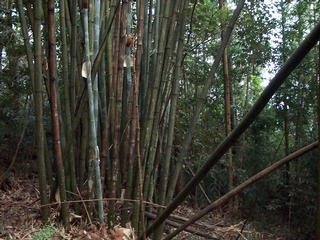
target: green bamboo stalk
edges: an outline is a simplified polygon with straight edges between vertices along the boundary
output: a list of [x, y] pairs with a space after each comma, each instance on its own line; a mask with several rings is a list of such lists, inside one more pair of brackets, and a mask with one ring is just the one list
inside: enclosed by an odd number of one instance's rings
[[73, 69], [70, 73], [70, 84], [68, 84], [70, 89], [69, 92], [69, 102], [71, 110], [70, 110], [72, 114], [71, 116], [72, 120], [74, 119], [73, 114], [75, 113], [76, 103], [76, 91], [75, 87], [76, 79], [79, 73], [79, 69], [77, 63], [77, 45], [78, 47], [77, 40], [77, 10], [77, 0], [71, 0], [71, 15], [70, 13], [71, 21], [71, 34], [70, 32], [71, 40], [70, 44], [71, 46], [71, 64], [70, 69]]
[[[118, 3], [111, 6], [110, 16], [107, 21], [106, 26], [106, 31], [102, 39], [98, 53], [95, 59], [92, 67], [91, 76], [93, 78], [95, 78], [95, 76], [101, 63], [101, 61], [105, 48], [109, 49], [107, 52], [107, 59], [109, 59], [108, 62], [111, 61], [113, 60], [111, 56], [112, 55], [110, 52], [112, 48], [110, 30], [111, 32], [111, 27], [115, 18], [116, 12], [120, 5], [120, 1], [116, 0]], [[84, 106], [87, 102], [88, 95], [84, 90], [80, 97], [78, 110], [76, 113], [74, 118], [73, 129], [75, 129], [79, 126], [80, 122], [80, 120]], [[112, 81], [110, 79], [109, 89], [112, 89], [111, 84]], [[109, 69], [108, 72], [109, 75], [112, 74], [112, 70]], [[112, 66], [108, 63], [108, 68]], [[83, 12], [81, 12], [82, 18], [83, 16]], [[108, 57], [109, 54], [110, 57]]]
[[69, 1], [65, 1], [64, 3], [65, 13], [65, 21], [69, 34], [71, 34], [72, 30], [71, 16], [70, 14]]
[[89, 137], [88, 130], [88, 114], [86, 110], [85, 110], [83, 114], [83, 116], [81, 120], [81, 149], [79, 162], [80, 162], [78, 177], [79, 175], [79, 183], [80, 187], [79, 188], [81, 192], [82, 188], [82, 187], [85, 181], [86, 163], [87, 158], [88, 154], [88, 141]]
[[41, 218], [43, 223], [47, 222], [49, 215], [49, 210], [48, 206], [42, 206], [48, 204], [47, 194], [46, 189], [46, 178], [44, 157], [44, 153], [43, 136], [44, 132], [43, 127], [43, 111], [42, 88], [42, 69], [41, 46], [41, 9], [42, 9], [40, 1], [36, 1], [34, 5], [34, 50], [35, 62], [34, 66], [35, 70], [34, 75], [35, 86], [34, 97], [35, 102], [36, 122], [36, 128], [37, 150], [37, 156], [39, 172], [39, 183], [40, 199], [42, 207], [40, 208]]
[[[103, 39], [100, 45], [100, 47], [97, 55], [95, 59], [94, 60], [92, 68], [92, 77], [94, 78], [97, 72], [100, 65], [100, 62], [105, 49], [107, 47], [107, 43], [109, 43], [110, 35], [109, 33], [112, 25], [118, 12], [118, 10], [120, 6], [120, 0], [113, 0], [110, 8], [110, 12], [106, 25], [106, 31], [103, 37], [101, 38]], [[108, 49], [110, 46], [111, 45], [108, 45]]]
[[[164, 94], [158, 93], [156, 107], [154, 115], [153, 124], [153, 128], [151, 136], [151, 140], [150, 147], [148, 153], [148, 159], [146, 163], [146, 170], [144, 178], [144, 195], [147, 196], [150, 182], [151, 174], [153, 172], [155, 156], [156, 156], [156, 152], [158, 141], [161, 114], [162, 110], [165, 106], [159, 103], [166, 102], [165, 97], [167, 92], [168, 86], [168, 81], [166, 81], [168, 67], [173, 50], [174, 51], [176, 44], [175, 38], [178, 35], [173, 33], [177, 30], [173, 27], [171, 27], [168, 34], [169, 39], [167, 45], [166, 43], [163, 65], [160, 69], [160, 76], [161, 80], [160, 89], [162, 85]], [[183, 1], [175, 1], [171, 16], [169, 20], [171, 24], [170, 25], [174, 27], [178, 13], [181, 6], [183, 7]]]
[[148, 12], [149, 8], [148, 7], [148, 2], [150, 1], [145, 1], [144, 5], [144, 33], [143, 44], [142, 63], [141, 75], [140, 84], [140, 103], [141, 109], [144, 109], [145, 104], [144, 100], [145, 90], [147, 85], [148, 79], [148, 75], [147, 75], [149, 63], [149, 52], [148, 45], [149, 41], [148, 37], [148, 31], [149, 23]]
[[24, 44], [26, 48], [28, 65], [29, 73], [31, 82], [32, 90], [35, 91], [34, 74], [34, 72], [33, 55], [30, 44], [30, 41], [28, 33], [28, 29], [26, 21], [25, 13], [24, 13], [22, 0], [16, 0], [17, 8], [19, 13], [19, 17], [21, 25], [23, 40], [24, 40]]
[[[93, 62], [94, 52], [94, 1], [96, 0], [88, 0], [89, 5], [88, 12], [88, 22], [89, 40], [89, 46], [90, 52], [89, 50], [90, 56], [90, 62]], [[95, 77], [91, 76], [92, 79], [95, 80]]]
[[46, 136], [46, 134], [44, 134], [44, 141], [45, 157], [45, 164], [47, 179], [47, 183], [51, 186], [51, 190], [53, 187], [53, 181], [52, 168], [52, 164], [50, 160], [50, 157], [48, 143]]
[[224, 53], [224, 50], [230, 40], [231, 34], [237, 20], [244, 5], [245, 0], [239, 0], [237, 7], [234, 11], [233, 15], [226, 30], [225, 38], [223, 40], [215, 58], [214, 62], [211, 68], [210, 72], [199, 96], [196, 102], [195, 110], [191, 119], [189, 126], [188, 131], [185, 135], [182, 145], [182, 149], [179, 153], [176, 168], [175, 166], [175, 171], [173, 175], [170, 180], [170, 186], [171, 186], [168, 190], [167, 198], [167, 202], [171, 201], [174, 193], [174, 187], [176, 184], [180, 170], [181, 170], [183, 160], [187, 154], [192, 138], [195, 128], [196, 122], [203, 107], [204, 100], [206, 97], [209, 88], [214, 78], [214, 74], [217, 70], [221, 60]]
[[[103, 192], [104, 192], [106, 168], [106, 163], [107, 141], [107, 108], [108, 110], [107, 101], [107, 92], [106, 81], [107, 83], [106, 74], [106, 61], [105, 52], [104, 54], [101, 61], [101, 65], [99, 71], [99, 90], [101, 106], [101, 140], [101, 176], [102, 186]], [[106, 1], [101, 2], [100, 15], [101, 16], [100, 21], [101, 29], [105, 29], [106, 8]], [[100, 38], [100, 42], [102, 40], [101, 38], [101, 34], [99, 34]], [[110, 2], [108, 1], [107, 1], [108, 4]]]
[[[93, 42], [94, 60], [97, 55], [99, 49], [99, 45], [100, 37], [99, 38], [100, 30], [100, 0], [94, 0], [94, 8], [93, 12], [94, 16], [94, 25], [93, 30], [94, 28], [93, 37]], [[99, 95], [98, 82], [99, 80], [97, 75], [96, 74], [95, 79], [93, 84], [94, 104], [95, 122], [96, 126], [96, 130], [98, 130], [99, 108]]]
[[145, 160], [150, 143], [153, 123], [154, 121], [154, 114], [156, 106], [157, 98], [161, 81], [161, 75], [163, 64], [165, 47], [167, 38], [168, 21], [170, 14], [171, 0], [168, 0], [165, 7], [164, 14], [162, 21], [160, 36], [159, 45], [157, 49], [157, 61], [153, 63], [157, 65], [155, 65], [155, 70], [152, 75], [153, 75], [153, 84], [150, 97], [150, 103], [142, 135], [142, 140], [141, 138], [143, 148], [142, 152], [143, 166], [143, 170], [145, 167]]
[[[184, 42], [185, 27], [185, 23], [188, 5], [189, 1], [185, 0], [184, 3], [183, 10], [181, 18], [178, 22], [177, 28], [179, 33], [179, 39], [177, 52], [176, 63], [177, 63], [174, 72], [174, 77], [172, 83], [171, 101], [170, 108], [169, 118], [168, 135], [167, 141], [164, 161], [163, 168], [160, 175], [159, 193], [159, 197], [158, 202], [160, 205], [164, 205], [166, 196], [167, 188], [170, 166], [174, 135], [174, 129], [176, 117], [177, 103], [178, 97], [179, 83], [181, 72], [181, 68], [183, 56]], [[155, 232], [153, 238], [156, 240], [161, 238], [164, 227], [163, 223]]]
[[[148, 67], [148, 76], [153, 76], [156, 61], [157, 57], [157, 52], [159, 40], [159, 34], [160, 4], [160, 0], [156, 0], [155, 9], [155, 14], [153, 23], [151, 28], [151, 17], [153, 9], [151, 9], [149, 9], [149, 31], [148, 36], [149, 40], [148, 43], [149, 45], [148, 50], [152, 45], [152, 50], [150, 54], [149, 59], [151, 60]], [[142, 108], [140, 108], [142, 112], [141, 113], [141, 125], [145, 127], [145, 122], [147, 117], [152, 89], [153, 85], [153, 83], [151, 80], [149, 84], [149, 79], [148, 77], [148, 81], [145, 82], [144, 91], [144, 93], [142, 93], [143, 99], [139, 100], [148, 104]], [[150, 6], [150, 8], [152, 7], [152, 2], [154, 1], [151, 1]], [[143, 131], [142, 136], [144, 136], [144, 132]], [[153, 46], [152, 43], [152, 39], [153, 41]], [[154, 36], [154, 38], [151, 37]]]
[[66, 19], [65, 12], [65, 0], [60, 0], [60, 27], [62, 46], [62, 52], [61, 63], [64, 86], [64, 98], [65, 106], [64, 104], [65, 110], [66, 128], [67, 150], [67, 154], [70, 168], [68, 174], [66, 175], [70, 175], [71, 183], [71, 189], [73, 193], [77, 193], [76, 180], [75, 157], [74, 148], [74, 136], [72, 128], [72, 122], [70, 102], [70, 95], [69, 72], [68, 65], [69, 67], [68, 59], [68, 55], [67, 36], [65, 20]]
[[[91, 133], [90, 140], [90, 147], [94, 157], [93, 162], [95, 171], [96, 183], [96, 190], [98, 201], [98, 208], [99, 220], [101, 223], [104, 222], [104, 217], [102, 197], [102, 191], [100, 174], [99, 157], [99, 152], [97, 144], [97, 136], [95, 120], [94, 109], [94, 99], [92, 86], [91, 75], [91, 70], [90, 51], [89, 40], [88, 17], [88, 0], [84, 0], [83, 3], [82, 8], [84, 19], [85, 44], [86, 65], [87, 75], [87, 85], [89, 105], [89, 115], [90, 135]], [[88, 182], [89, 188], [93, 189], [92, 188], [93, 184], [92, 179], [89, 179]]]

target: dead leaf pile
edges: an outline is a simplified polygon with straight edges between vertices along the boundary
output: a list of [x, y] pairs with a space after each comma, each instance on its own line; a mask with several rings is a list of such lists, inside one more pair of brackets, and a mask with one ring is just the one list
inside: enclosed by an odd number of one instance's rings
[[88, 231], [82, 230], [78, 236], [77, 235], [77, 239], [82, 240], [135, 240], [137, 239], [134, 233], [134, 231], [130, 224], [127, 224], [127, 227], [125, 228], [118, 226], [111, 230], [107, 231], [105, 224], [102, 224], [98, 230], [95, 225], [91, 225]]

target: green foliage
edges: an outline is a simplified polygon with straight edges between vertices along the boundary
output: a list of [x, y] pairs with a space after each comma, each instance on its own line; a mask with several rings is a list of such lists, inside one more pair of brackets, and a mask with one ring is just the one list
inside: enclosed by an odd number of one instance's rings
[[49, 240], [56, 235], [58, 235], [62, 232], [53, 224], [51, 224], [43, 227], [40, 231], [36, 233], [32, 236], [32, 240]]

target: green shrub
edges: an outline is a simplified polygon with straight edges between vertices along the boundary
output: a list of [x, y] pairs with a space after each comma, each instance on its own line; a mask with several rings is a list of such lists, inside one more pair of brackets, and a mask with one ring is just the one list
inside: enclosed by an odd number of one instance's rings
[[59, 234], [59, 229], [54, 226], [54, 224], [50, 224], [43, 227], [39, 232], [35, 233], [32, 237], [33, 240], [50, 240], [54, 235]]

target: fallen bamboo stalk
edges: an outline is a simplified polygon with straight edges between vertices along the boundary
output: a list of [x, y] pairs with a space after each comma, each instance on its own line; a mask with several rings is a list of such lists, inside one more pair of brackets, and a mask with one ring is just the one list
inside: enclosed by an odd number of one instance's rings
[[[218, 239], [218, 238], [209, 234], [198, 230], [191, 227], [186, 227], [184, 230], [190, 233], [203, 237], [207, 239]], [[182, 225], [174, 221], [170, 220], [166, 220], [165, 223], [168, 225], [172, 226], [176, 228], [180, 228], [181, 226]], [[145, 216], [149, 218], [154, 219], [158, 216], [157, 215], [149, 212], [145, 212]]]
[[246, 188], [261, 179], [265, 176], [272, 172], [284, 164], [312, 150], [318, 146], [318, 141], [302, 148], [282, 159], [261, 171], [244, 182], [208, 206], [200, 211], [195, 215], [187, 222], [182, 225], [176, 230], [166, 237], [165, 240], [171, 239], [179, 233], [184, 230], [190, 225], [211, 211], [219, 207], [226, 202]]
[[[189, 221], [191, 219], [177, 215], [172, 214], [169, 216], [169, 220], [176, 222], [179, 224], [180, 223], [184, 223]], [[215, 231], [217, 228], [218, 227], [214, 225], [210, 225], [205, 223], [195, 222], [194, 225], [198, 227], [207, 229], [208, 230]], [[158, 214], [154, 212], [152, 214], [156, 215]]]

